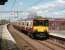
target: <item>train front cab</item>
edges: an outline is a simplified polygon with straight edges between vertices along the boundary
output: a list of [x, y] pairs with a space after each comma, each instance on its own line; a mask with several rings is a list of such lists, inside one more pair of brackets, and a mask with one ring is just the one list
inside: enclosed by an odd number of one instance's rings
[[42, 40], [43, 39], [44, 40], [49, 38], [48, 29], [48, 27], [49, 23], [47, 19], [39, 19], [41, 20], [37, 19], [39, 20], [35, 19], [37, 20], [33, 20], [33, 31], [32, 36], [33, 38]]

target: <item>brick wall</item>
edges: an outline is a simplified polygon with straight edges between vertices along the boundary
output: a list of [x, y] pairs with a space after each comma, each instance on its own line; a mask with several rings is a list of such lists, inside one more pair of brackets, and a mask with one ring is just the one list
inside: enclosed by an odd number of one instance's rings
[[49, 20], [49, 30], [52, 31], [61, 31], [65, 30], [65, 20], [61, 20], [57, 19], [58, 20]]

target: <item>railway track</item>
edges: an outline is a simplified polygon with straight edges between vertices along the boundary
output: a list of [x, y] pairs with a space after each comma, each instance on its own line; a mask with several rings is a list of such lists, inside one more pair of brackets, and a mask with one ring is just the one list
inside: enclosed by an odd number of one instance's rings
[[57, 46], [61, 48], [65, 49], [65, 45], [62, 45], [57, 42], [55, 42], [50, 39], [45, 41], [46, 42], [47, 42]]
[[17, 45], [20, 49], [21, 50], [65, 50], [65, 48], [57, 44], [53, 43], [53, 41], [49, 39], [44, 41], [36, 40], [30, 38], [24, 34], [16, 30], [12, 25], [8, 25], [8, 28], [11, 33], [12, 37], [13, 36], [17, 43]]
[[[23, 37], [18, 34], [17, 34], [17, 31], [15, 30], [13, 31], [13, 33], [16, 33], [16, 34], [12, 34], [13, 37], [13, 36], [17, 43], [17, 45], [20, 48], [20, 50], [38, 50], [28, 42]], [[11, 27], [9, 28], [10, 32], [12, 33], [12, 31], [10, 30], [10, 28], [13, 28]], [[13, 29], [12, 29], [13, 30]], [[15, 31], [16, 31], [16, 32]], [[19, 32], [18, 32], [19, 33]], [[34, 49], [33, 49], [34, 48]]]
[[65, 48], [61, 46], [54, 44], [48, 41], [38, 41], [39, 43], [44, 45], [48, 47], [53, 50], [65, 50]]

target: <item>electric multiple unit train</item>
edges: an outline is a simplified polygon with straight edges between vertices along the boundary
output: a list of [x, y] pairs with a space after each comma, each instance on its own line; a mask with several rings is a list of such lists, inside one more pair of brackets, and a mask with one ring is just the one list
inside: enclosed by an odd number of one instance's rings
[[48, 30], [48, 26], [49, 24], [48, 19], [44, 18], [42, 19], [30, 19], [22, 20], [20, 26], [21, 24], [21, 28], [23, 32], [24, 32], [32, 38], [35, 39], [48, 39], [49, 37]]
[[[50, 35], [55, 36], [60, 38], [64, 38], [65, 40], [65, 33], [64, 35], [65, 31], [64, 32], [65, 28], [64, 30], [65, 26], [64, 28], [65, 24], [65, 19], [63, 20], [52, 20], [52, 21], [48, 19], [44, 18], [40, 19], [27, 19], [20, 21], [17, 22], [12, 25], [17, 28], [19, 30], [23, 32], [32, 38], [41, 39], [48, 39]], [[56, 31], [57, 28], [61, 28], [63, 29], [59, 31], [61, 32], [54, 31], [54, 27]], [[64, 27], [60, 27], [60, 25], [62, 26]], [[54, 21], [53, 23], [51, 22]], [[57, 21], [59, 22], [56, 22]], [[60, 23], [60, 21], [61, 21], [61, 22]], [[52, 27], [52, 25], [53, 25], [53, 26]], [[57, 26], [54, 26], [55, 25]], [[51, 28], [53, 29], [50, 29]]]

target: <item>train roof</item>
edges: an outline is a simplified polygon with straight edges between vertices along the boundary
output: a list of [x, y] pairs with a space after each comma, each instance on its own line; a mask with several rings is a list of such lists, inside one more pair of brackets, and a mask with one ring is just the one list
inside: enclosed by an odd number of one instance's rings
[[29, 20], [27, 21], [31, 20], [29, 21], [34, 20], [47, 20], [47, 18], [33, 18], [31, 19], [24, 19], [20, 21], [22, 21], [27, 20], [25, 21]]
[[38, 19], [32, 19], [35, 20], [49, 20], [46, 18], [40, 18]]
[[38, 18], [40, 19], [36, 18], [30, 18], [32, 19], [28, 18], [26, 19], [19, 20], [17, 21], [22, 21], [26, 20], [27, 21], [38, 20], [44, 20], [55, 21], [65, 21], [65, 19], [63, 19], [57, 18], [59, 19], [55, 18]]

